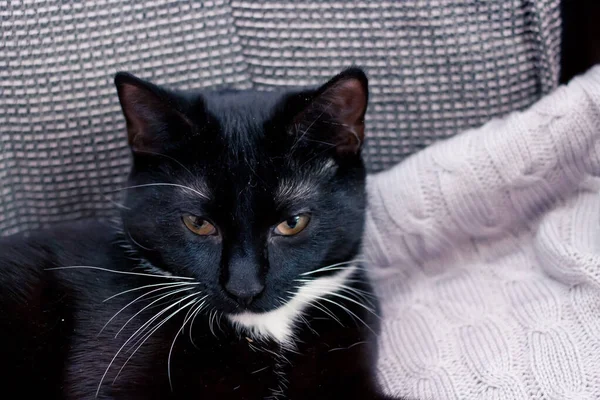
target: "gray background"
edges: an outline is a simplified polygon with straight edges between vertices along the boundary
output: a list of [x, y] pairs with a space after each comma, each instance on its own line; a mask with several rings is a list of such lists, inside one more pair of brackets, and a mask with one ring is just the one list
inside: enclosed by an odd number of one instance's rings
[[123, 122], [112, 81], [113, 73], [123, 69], [166, 86], [184, 89], [227, 87], [269, 89], [280, 86], [318, 84], [351, 64], [365, 67], [371, 81], [371, 101], [368, 116], [366, 158], [371, 172], [387, 168], [430, 143], [509, 112], [526, 108], [558, 84], [561, 33], [559, 0], [485, 0], [309, 1], [101, 1], [78, 2], [62, 1], [0, 1], [0, 234], [11, 234], [60, 221], [91, 216], [109, 217], [115, 210], [115, 193], [107, 193], [122, 186], [130, 163]]

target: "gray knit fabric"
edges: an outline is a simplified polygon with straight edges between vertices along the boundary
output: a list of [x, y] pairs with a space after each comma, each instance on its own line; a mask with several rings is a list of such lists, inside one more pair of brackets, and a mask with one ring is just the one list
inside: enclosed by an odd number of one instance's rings
[[111, 77], [118, 70], [127, 70], [159, 83], [181, 88], [254, 87], [264, 89], [285, 85], [317, 84], [352, 63], [365, 67], [371, 79], [371, 97], [366, 155], [370, 171], [382, 170], [432, 142], [516, 109], [523, 109], [554, 88], [558, 80], [560, 28], [559, 0], [500, 0], [304, 1], [188, 1], [151, 0], [142, 2], [106, 0], [82, 1], [0, 1], [0, 234], [10, 234], [59, 221], [95, 215], [105, 217], [115, 211], [118, 197], [113, 191], [122, 185], [129, 167], [123, 123]]
[[369, 205], [365, 236], [365, 255], [381, 303], [382, 323], [379, 369], [381, 381], [389, 392], [411, 399], [450, 400], [599, 400], [600, 394], [600, 65], [549, 95], [524, 112], [493, 121], [428, 148], [395, 167], [368, 178]]

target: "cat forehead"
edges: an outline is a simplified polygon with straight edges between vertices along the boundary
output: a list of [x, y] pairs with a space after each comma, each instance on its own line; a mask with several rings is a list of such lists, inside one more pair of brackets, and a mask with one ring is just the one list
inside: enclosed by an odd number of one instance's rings
[[248, 127], [257, 127], [272, 117], [276, 112], [277, 106], [283, 97], [280, 93], [272, 92], [265, 92], [253, 90], [226, 90], [228, 91], [214, 92], [204, 96], [204, 104], [206, 109], [221, 126], [221, 130], [225, 133], [229, 133], [238, 131]]
[[[242, 163], [235, 169], [229, 169], [225, 172], [226, 178], [222, 175], [212, 177], [197, 175], [186, 175], [187, 179], [182, 179], [180, 183], [174, 184], [184, 195], [193, 196], [205, 201], [219, 200], [218, 193], [228, 193], [235, 192], [238, 199], [253, 192], [258, 184], [267, 186], [275, 203], [281, 205], [292, 205], [307, 201], [317, 196], [322, 182], [329, 180], [335, 173], [338, 165], [331, 159], [327, 159], [309, 167], [303, 167], [292, 161], [285, 163], [286, 172], [279, 174], [273, 171], [274, 167], [270, 165], [260, 168], [256, 163], [249, 160]], [[263, 171], [270, 171], [270, 176], [261, 176]], [[229, 181], [229, 187], [226, 186]]]
[[[336, 170], [337, 166], [333, 159], [326, 159], [305, 172], [292, 177], [285, 177], [279, 180], [274, 195], [275, 201], [279, 203], [292, 203], [304, 201], [309, 199], [317, 194], [320, 183], [332, 177]], [[295, 168], [302, 168], [292, 161], [291, 171]]]

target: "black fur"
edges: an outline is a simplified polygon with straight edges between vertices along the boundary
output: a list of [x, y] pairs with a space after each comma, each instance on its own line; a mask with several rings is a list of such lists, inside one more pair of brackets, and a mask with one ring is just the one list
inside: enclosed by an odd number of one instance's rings
[[[302, 278], [311, 279], [336, 273], [342, 268], [306, 275], [323, 266], [350, 261], [358, 255], [363, 231], [365, 169], [360, 156], [367, 99], [367, 79], [359, 69], [346, 70], [319, 89], [277, 93], [234, 91], [211, 93], [173, 93], [126, 74], [118, 74], [115, 80], [126, 119], [134, 162], [119, 223], [84, 221], [0, 240], [0, 350], [3, 368], [0, 378], [2, 398], [81, 399], [105, 399], [385, 399], [376, 388], [373, 370], [376, 348], [373, 332], [378, 330], [377, 318], [357, 302], [371, 307], [360, 294], [343, 292], [346, 298], [332, 295], [318, 307], [310, 306], [296, 323], [292, 345], [258, 337], [232, 325], [227, 316], [245, 311], [260, 313], [275, 310], [295, 294]], [[306, 229], [294, 236], [278, 236], [273, 228], [297, 213], [311, 215]], [[185, 214], [203, 217], [216, 227], [216, 234], [198, 237], [181, 222]], [[179, 311], [141, 344], [144, 323], [169, 306], [168, 310], [148, 326], [153, 328], [173, 312]], [[180, 286], [181, 291], [161, 299], [170, 292], [164, 286], [151, 286], [104, 300], [120, 292], [167, 282], [191, 282], [197, 285]], [[369, 296], [371, 289], [360, 269], [346, 284]], [[244, 301], [229, 288], [254, 288]], [[192, 322], [189, 312], [201, 298], [205, 305]], [[174, 280], [164, 272], [189, 279]]]

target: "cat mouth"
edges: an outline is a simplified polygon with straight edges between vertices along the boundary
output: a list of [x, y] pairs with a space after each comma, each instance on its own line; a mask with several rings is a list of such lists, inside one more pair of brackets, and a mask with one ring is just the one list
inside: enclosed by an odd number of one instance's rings
[[[293, 342], [295, 325], [309, 307], [344, 287], [345, 283], [358, 268], [356, 265], [351, 265], [330, 275], [317, 278], [308, 281], [302, 280], [295, 292], [291, 292], [292, 297], [278, 307], [269, 311], [255, 312], [248, 309], [240, 312], [228, 313], [228, 318], [236, 328], [257, 339], [273, 339], [283, 344]], [[329, 298], [327, 301], [332, 302]]]

